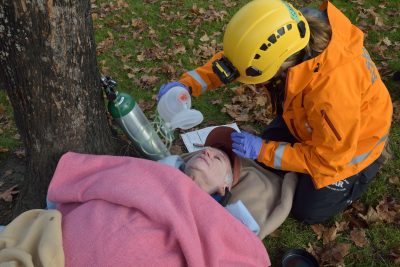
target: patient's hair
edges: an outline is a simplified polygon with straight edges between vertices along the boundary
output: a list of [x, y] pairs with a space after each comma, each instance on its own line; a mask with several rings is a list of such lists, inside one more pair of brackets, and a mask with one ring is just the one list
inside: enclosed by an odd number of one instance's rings
[[228, 185], [230, 189], [233, 183], [233, 167], [230, 162], [229, 157], [226, 152], [218, 148], [213, 148], [216, 149], [222, 152], [228, 159], [230, 167], [227, 172], [225, 176], [224, 180], [226, 184], [227, 185]]
[[224, 180], [225, 180], [225, 183], [230, 187], [232, 186], [233, 182], [233, 176], [232, 165], [231, 167], [227, 173]]

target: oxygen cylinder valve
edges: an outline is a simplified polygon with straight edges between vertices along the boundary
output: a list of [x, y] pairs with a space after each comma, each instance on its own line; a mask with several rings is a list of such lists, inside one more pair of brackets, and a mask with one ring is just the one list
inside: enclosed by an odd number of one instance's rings
[[108, 76], [102, 76], [101, 79], [102, 84], [106, 94], [108, 100], [110, 101], [114, 101], [116, 98], [118, 93], [115, 89], [116, 85], [117, 87], [117, 82], [110, 77]]

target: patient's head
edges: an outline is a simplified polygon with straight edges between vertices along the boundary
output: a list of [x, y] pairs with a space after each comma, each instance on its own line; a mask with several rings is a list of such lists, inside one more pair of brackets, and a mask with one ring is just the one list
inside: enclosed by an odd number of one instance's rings
[[210, 194], [218, 192], [220, 195], [224, 195], [226, 187], [230, 189], [232, 185], [233, 176], [231, 164], [228, 157], [226, 153], [219, 149], [208, 147], [193, 156], [186, 164], [184, 172], [190, 177], [191, 177], [196, 184], [205, 191]]

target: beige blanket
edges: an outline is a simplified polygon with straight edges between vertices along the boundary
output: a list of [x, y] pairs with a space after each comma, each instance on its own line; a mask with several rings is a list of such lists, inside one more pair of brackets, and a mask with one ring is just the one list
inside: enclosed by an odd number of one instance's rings
[[[282, 178], [268, 170], [265, 169], [251, 160], [240, 158], [240, 181], [232, 190], [232, 196], [229, 202], [232, 203], [241, 200], [250, 212], [260, 227], [259, 237], [261, 240], [278, 228], [288, 216], [291, 209], [295, 190], [297, 182], [297, 175], [294, 173], [288, 173]], [[197, 152], [186, 154], [182, 156], [185, 161], [189, 160]]]
[[61, 213], [56, 210], [41, 210], [38, 209], [26, 211], [13, 220], [0, 234], [0, 267], [37, 267], [41, 266], [64, 267], [64, 254], [62, 244], [61, 217]]

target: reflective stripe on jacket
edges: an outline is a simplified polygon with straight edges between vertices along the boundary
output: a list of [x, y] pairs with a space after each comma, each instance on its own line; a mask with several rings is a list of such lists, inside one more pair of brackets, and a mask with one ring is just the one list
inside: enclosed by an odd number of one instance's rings
[[221, 80], [214, 73], [212, 69], [212, 63], [217, 59], [221, 58], [224, 52], [221, 51], [213, 56], [206, 64], [194, 70], [184, 73], [179, 81], [180, 82], [191, 88], [192, 96], [198, 96], [202, 94], [208, 90], [213, 89], [222, 85]]
[[[328, 47], [319, 55], [289, 69], [287, 75], [283, 117], [290, 131], [300, 141], [292, 145], [284, 142], [268, 141], [264, 142], [258, 157], [259, 161], [273, 168], [310, 174], [316, 188], [321, 188], [356, 174], [369, 165], [379, 157], [386, 142], [390, 127], [393, 108], [388, 90], [383, 83], [376, 68], [363, 44], [364, 34], [356, 27], [335, 6], [327, 2], [322, 5], [320, 9], [327, 9], [328, 18], [332, 29], [332, 36]], [[195, 70], [199, 73], [206, 73], [206, 67], [211, 73], [210, 62], [204, 66]], [[213, 80], [216, 76], [209, 73], [205, 79]], [[215, 84], [209, 83], [205, 89], [213, 89]], [[193, 87], [193, 83], [184, 84]]]

